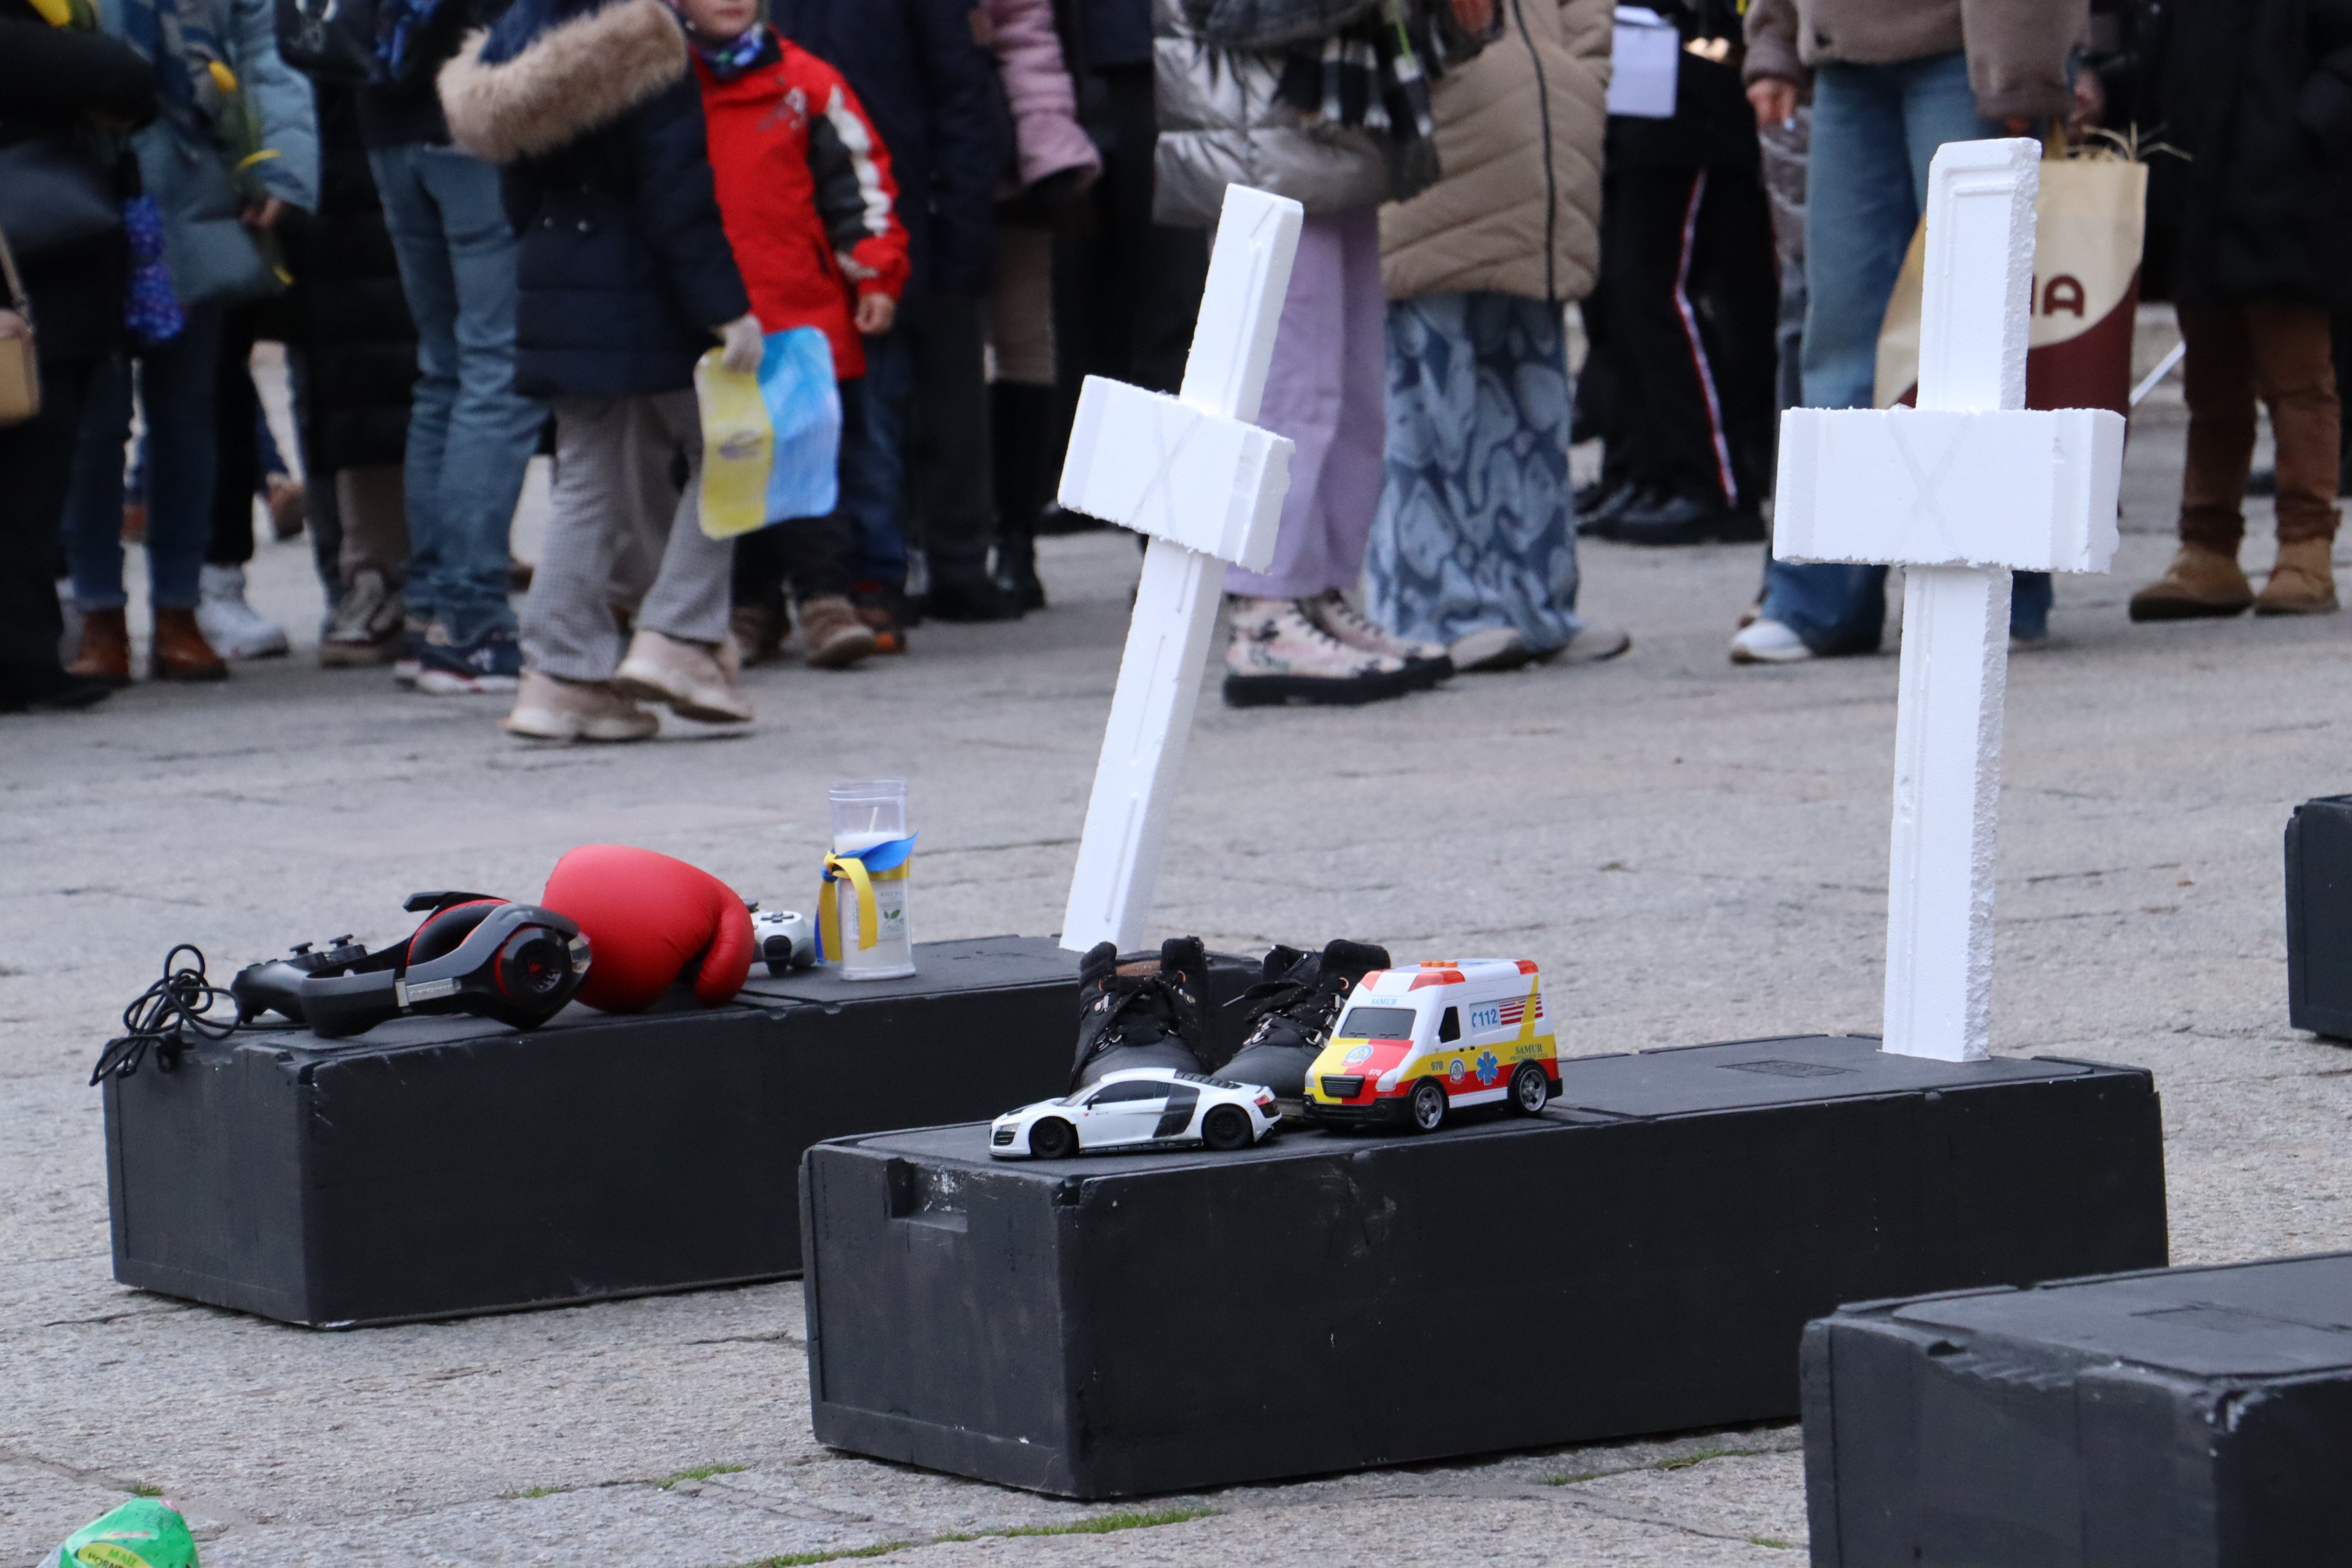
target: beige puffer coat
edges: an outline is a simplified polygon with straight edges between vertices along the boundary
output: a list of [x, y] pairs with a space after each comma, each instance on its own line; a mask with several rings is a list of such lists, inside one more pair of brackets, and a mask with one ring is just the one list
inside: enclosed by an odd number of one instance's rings
[[1385, 292], [1393, 299], [1433, 292], [1483, 290], [1558, 301], [1581, 300], [1592, 288], [1598, 267], [1602, 155], [1613, 10], [1611, 0], [1500, 0], [1505, 32], [1474, 59], [1438, 79], [1431, 93], [1441, 179], [1425, 193], [1381, 209]]

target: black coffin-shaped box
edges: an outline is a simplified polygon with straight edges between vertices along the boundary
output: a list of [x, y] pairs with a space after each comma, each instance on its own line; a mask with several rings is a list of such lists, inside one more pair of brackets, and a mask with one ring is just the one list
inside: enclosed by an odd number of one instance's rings
[[993, 1162], [984, 1124], [860, 1137], [813, 1147], [802, 1185], [814, 1433], [830, 1446], [1082, 1499], [1139, 1494], [1795, 1415], [1803, 1324], [1849, 1300], [2161, 1264], [2167, 1247], [2158, 1100], [2147, 1072], [2050, 1059], [1948, 1064], [1883, 1055], [1871, 1038], [1811, 1037], [1565, 1060], [1561, 1100], [1538, 1118], [1472, 1118], [1423, 1138], [1293, 1131], [1245, 1153], [1108, 1154], [1055, 1162]]
[[123, 1283], [305, 1325], [346, 1326], [533, 1307], [778, 1278], [801, 1268], [796, 1193], [802, 1151], [823, 1139], [889, 1127], [991, 1115], [1067, 1087], [1076, 1011], [1076, 958], [1043, 938], [922, 943], [915, 978], [851, 984], [821, 971], [753, 979], [732, 1005], [614, 1017], [575, 1005], [540, 1030], [523, 1033], [478, 1018], [408, 1018], [333, 1042], [300, 1032], [241, 1034], [105, 1086], [115, 1277]]
[[1918, 1564], [1926, 1568], [2267, 1568], [2352, 1563], [2352, 1253], [2212, 1268], [2184, 1268], [1850, 1308], [1807, 1329], [1804, 1344], [1804, 1428], [1812, 1562], [1826, 1568]]
[[2352, 795], [2313, 799], [2297, 807], [2285, 830], [2285, 887], [2290, 1020], [2294, 1027], [2333, 1037], [2352, 1039]]

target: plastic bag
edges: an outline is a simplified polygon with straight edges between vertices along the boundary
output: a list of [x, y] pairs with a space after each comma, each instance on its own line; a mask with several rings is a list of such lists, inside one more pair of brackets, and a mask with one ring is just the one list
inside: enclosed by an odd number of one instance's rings
[[161, 1500], [135, 1498], [75, 1531], [49, 1556], [41, 1560], [40, 1568], [199, 1568], [195, 1544], [182, 1516]]
[[699, 498], [700, 527], [712, 539], [728, 539], [791, 519], [825, 516], [838, 505], [837, 472], [843, 416], [830, 345], [821, 329], [802, 327], [769, 334], [758, 376], [726, 370], [717, 349], [705, 354], [696, 367], [696, 383], [704, 441]]

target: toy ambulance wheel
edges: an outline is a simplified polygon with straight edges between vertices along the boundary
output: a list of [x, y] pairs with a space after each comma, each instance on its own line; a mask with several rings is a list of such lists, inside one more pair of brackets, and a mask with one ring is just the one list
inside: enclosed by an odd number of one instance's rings
[[1069, 1157], [1076, 1150], [1076, 1131], [1069, 1122], [1056, 1118], [1049, 1118], [1034, 1124], [1029, 1138], [1030, 1152], [1038, 1158], [1057, 1159]]
[[1248, 1116], [1237, 1107], [1223, 1106], [1211, 1111], [1202, 1122], [1202, 1138], [1208, 1148], [1223, 1152], [1249, 1148], [1254, 1139]]
[[1409, 1099], [1408, 1107], [1412, 1122], [1415, 1130], [1425, 1132], [1437, 1130], [1444, 1121], [1450, 1105], [1446, 1091], [1435, 1079], [1424, 1079], [1416, 1084]]
[[1549, 1097], [1549, 1082], [1540, 1067], [1531, 1062], [1522, 1064], [1515, 1072], [1511, 1084], [1510, 1101], [1514, 1109], [1521, 1114], [1533, 1115], [1540, 1112]]

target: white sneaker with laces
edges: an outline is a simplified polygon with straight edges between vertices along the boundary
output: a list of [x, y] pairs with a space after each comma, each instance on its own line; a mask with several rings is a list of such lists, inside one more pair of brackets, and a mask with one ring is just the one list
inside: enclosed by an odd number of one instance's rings
[[1241, 707], [1293, 702], [1352, 705], [1404, 694], [1429, 684], [1423, 670], [1394, 658], [1344, 645], [1307, 613], [1306, 601], [1235, 596], [1231, 603], [1232, 635], [1227, 648], [1223, 696], [1229, 706]]
[[1735, 664], [1781, 664], [1806, 661], [1815, 657], [1812, 651], [1792, 629], [1779, 621], [1759, 617], [1739, 630], [1730, 643], [1729, 658]]
[[609, 683], [564, 681], [528, 669], [520, 677], [515, 707], [500, 724], [509, 733], [523, 739], [553, 741], [627, 742], [648, 738], [658, 732], [659, 718], [628, 699]]
[[1418, 666], [1429, 676], [1432, 685], [1451, 674], [1455, 667], [1445, 646], [1397, 637], [1370, 619], [1341, 590], [1336, 588], [1297, 603], [1307, 618], [1336, 640], [1349, 647], [1399, 660], [1409, 667]]
[[246, 578], [243, 567], [206, 565], [200, 568], [200, 600], [196, 611], [197, 626], [207, 642], [226, 659], [249, 659], [285, 656], [290, 649], [285, 630], [255, 612], [246, 601]]

